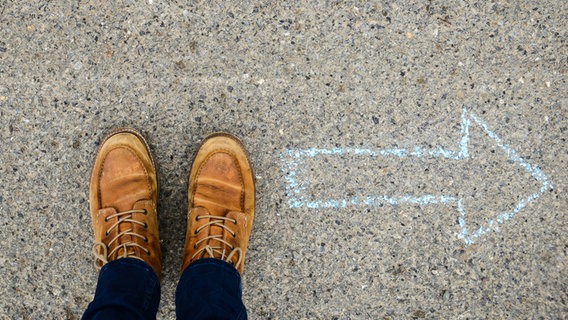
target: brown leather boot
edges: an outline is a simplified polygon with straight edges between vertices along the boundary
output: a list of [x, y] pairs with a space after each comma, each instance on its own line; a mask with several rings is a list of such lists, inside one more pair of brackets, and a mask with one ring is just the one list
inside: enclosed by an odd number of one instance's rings
[[104, 139], [99, 148], [92, 170], [90, 185], [90, 209], [95, 238], [95, 244], [93, 248], [95, 259], [95, 266], [99, 269], [108, 262], [116, 259], [128, 257], [146, 261], [154, 270], [161, 280], [161, 257], [156, 206], [158, 187], [155, 167], [147, 143], [139, 133], [132, 129], [119, 129], [112, 132]]
[[242, 275], [247, 247], [254, 217], [255, 201], [255, 189], [252, 169], [243, 145], [236, 137], [225, 133], [216, 133], [206, 138], [202, 144], [194, 160], [190, 174], [188, 196], [189, 205], [186, 236], [182, 271], [192, 262], [198, 259], [208, 257], [222, 259], [232, 264]]

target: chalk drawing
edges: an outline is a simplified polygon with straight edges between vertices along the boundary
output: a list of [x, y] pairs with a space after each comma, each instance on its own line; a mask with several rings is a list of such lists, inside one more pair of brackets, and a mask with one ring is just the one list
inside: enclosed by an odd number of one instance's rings
[[[511, 219], [529, 203], [538, 199], [544, 192], [553, 188], [552, 184], [544, 173], [537, 167], [529, 163], [522, 158], [495, 133], [490, 130], [486, 122], [464, 108], [461, 117], [461, 127], [457, 150], [449, 150], [443, 147], [428, 149], [417, 147], [408, 149], [402, 148], [369, 149], [365, 148], [327, 148], [288, 149], [280, 156], [284, 164], [286, 171], [288, 202], [289, 208], [344, 208], [350, 206], [410, 205], [431, 205], [436, 204], [457, 206], [459, 229], [458, 237], [468, 245], [473, 244], [479, 237], [493, 229], [497, 223], [501, 224]], [[489, 220], [487, 224], [472, 232], [468, 228], [466, 221], [467, 212], [464, 208], [462, 198], [453, 196], [426, 195], [420, 196], [410, 195], [398, 197], [391, 197], [384, 195], [319, 200], [306, 198], [306, 184], [298, 182], [298, 176], [302, 174], [303, 159], [324, 155], [357, 155], [375, 157], [396, 157], [401, 158], [420, 157], [442, 158], [457, 161], [469, 158], [469, 129], [472, 122], [481, 127], [482, 131], [495, 141], [496, 146], [504, 151], [510, 161], [520, 166], [534, 178], [540, 184], [540, 188], [526, 197], [519, 200], [511, 211], [502, 212], [497, 214]]]

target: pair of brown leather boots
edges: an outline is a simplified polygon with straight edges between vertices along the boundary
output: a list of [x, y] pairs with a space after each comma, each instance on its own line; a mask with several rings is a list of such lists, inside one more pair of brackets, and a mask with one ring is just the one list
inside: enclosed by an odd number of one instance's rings
[[[158, 196], [158, 184], [154, 162], [147, 143], [140, 133], [132, 129], [120, 129], [112, 132], [104, 139], [98, 150], [92, 171], [90, 185], [90, 209], [95, 237], [94, 253], [96, 266], [99, 270], [105, 263], [121, 258], [135, 258], [148, 262], [161, 280], [161, 256], [156, 205]], [[222, 259], [232, 264], [242, 275], [245, 256], [254, 216], [255, 200], [255, 189], [252, 169], [244, 146], [236, 137], [225, 133], [217, 133], [205, 138], [194, 160], [189, 177], [187, 227], [182, 267], [182, 271], [192, 262], [198, 259], [208, 257]]]

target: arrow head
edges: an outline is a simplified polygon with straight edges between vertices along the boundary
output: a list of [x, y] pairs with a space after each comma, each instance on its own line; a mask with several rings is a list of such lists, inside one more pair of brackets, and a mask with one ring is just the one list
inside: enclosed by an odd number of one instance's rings
[[[465, 128], [470, 170], [466, 189], [461, 192], [458, 201], [457, 209], [459, 215], [458, 220], [460, 227], [459, 237], [468, 245], [474, 243], [478, 238], [507, 221], [511, 219], [531, 202], [537, 200], [546, 191], [553, 187], [547, 176], [537, 167], [518, 155], [516, 151], [508, 145], [481, 119], [474, 114], [464, 109], [463, 122]], [[488, 203], [487, 198], [496, 200]]]

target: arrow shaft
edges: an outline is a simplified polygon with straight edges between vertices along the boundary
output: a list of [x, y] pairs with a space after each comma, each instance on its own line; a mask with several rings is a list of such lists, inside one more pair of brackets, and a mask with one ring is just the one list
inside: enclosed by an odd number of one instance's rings
[[408, 204], [409, 205], [424, 205], [441, 204], [445, 205], [450, 204], [457, 204], [459, 200], [457, 197], [447, 196], [434, 196], [432, 195], [416, 196], [409, 195], [397, 197], [393, 197], [384, 195], [386, 196], [370, 196], [360, 197], [354, 196], [348, 199], [330, 200], [311, 200], [303, 201], [296, 198], [288, 204], [292, 207], [321, 208], [344, 208], [350, 206], [362, 205], [371, 206], [394, 205]]
[[[303, 156], [294, 157], [294, 151], [289, 157], [284, 157], [283, 162], [287, 164], [288, 169], [286, 173], [288, 202], [289, 206], [293, 208], [303, 207], [312, 208], [342, 208], [350, 206], [375, 206], [404, 204], [413, 205], [444, 204], [457, 203], [457, 199], [454, 195], [458, 193], [452, 177], [457, 173], [464, 172], [465, 161], [440, 161], [436, 159], [417, 159], [402, 161], [396, 157], [382, 156], [377, 152], [369, 152], [358, 149], [354, 152], [339, 152], [333, 149], [326, 149], [329, 153], [322, 150], [316, 153], [299, 153]], [[380, 190], [380, 194], [376, 194], [376, 190]]]

